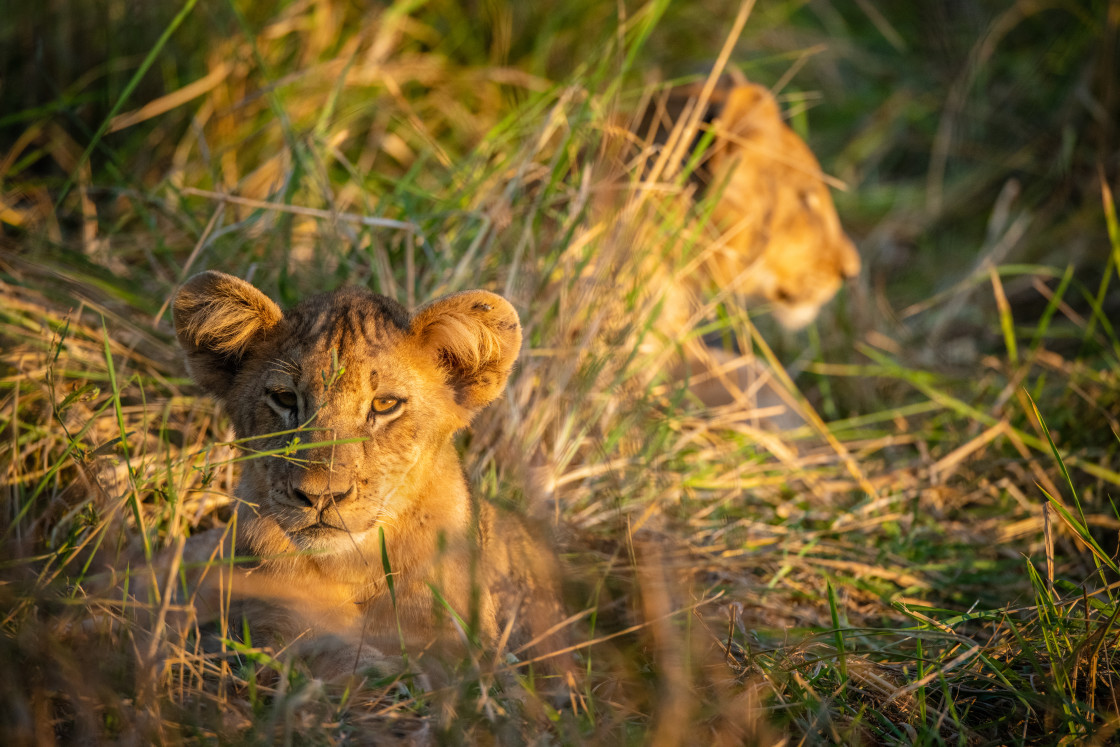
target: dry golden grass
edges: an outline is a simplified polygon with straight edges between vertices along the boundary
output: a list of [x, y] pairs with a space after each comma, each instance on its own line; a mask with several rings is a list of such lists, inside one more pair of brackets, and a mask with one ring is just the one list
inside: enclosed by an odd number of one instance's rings
[[[302, 1], [208, 39], [190, 79], [107, 117], [100, 146], [43, 115], [0, 148], [0, 404], [3, 531], [0, 560], [0, 730], [10, 741], [478, 741], [792, 743], [1038, 742], [1112, 738], [1117, 722], [1117, 474], [1120, 345], [1110, 321], [1120, 236], [1104, 185], [1106, 222], [1084, 223], [1113, 258], [1086, 281], [1064, 268], [1000, 265], [1026, 220], [995, 203], [974, 270], [942, 293], [895, 304], [881, 287], [856, 287], [805, 337], [770, 348], [765, 315], [717, 302], [696, 332], [732, 340], [797, 408], [803, 427], [772, 430], [749, 399], [711, 412], [666, 372], [679, 343], [656, 334], [659, 297], [646, 256], [635, 262], [635, 236], [675, 272], [691, 238], [677, 157], [652, 185], [640, 166], [627, 175], [622, 212], [595, 208], [605, 184], [596, 150], [621, 111], [635, 111], [653, 88], [631, 83], [626, 62], [664, 8], [644, 5], [606, 35], [604, 59], [554, 83], [531, 66], [477, 58], [442, 47], [439, 14], [398, 5], [366, 14], [332, 0]], [[537, 696], [524, 668], [480, 657], [464, 663], [459, 686], [428, 693], [406, 678], [329, 687], [234, 636], [208, 649], [205, 632], [176, 628], [170, 573], [143, 604], [128, 602], [106, 574], [151, 573], [145, 559], [180, 549], [185, 536], [229, 520], [239, 449], [223, 416], [188, 383], [169, 328], [168, 301], [178, 281], [207, 266], [249, 276], [283, 302], [344, 282], [364, 284], [409, 304], [467, 286], [504, 291], [521, 311], [527, 350], [505, 398], [481, 414], [461, 446], [475, 492], [546, 521], [564, 557], [573, 635], [585, 677], [562, 708]], [[967, 311], [989, 307], [990, 321], [960, 329]]]

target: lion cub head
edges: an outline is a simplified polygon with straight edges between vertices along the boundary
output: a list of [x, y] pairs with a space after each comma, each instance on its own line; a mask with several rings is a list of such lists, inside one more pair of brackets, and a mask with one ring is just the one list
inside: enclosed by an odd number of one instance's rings
[[224, 404], [246, 449], [258, 457], [246, 460], [238, 496], [253, 507], [245, 531], [251, 550], [259, 554], [303, 552], [309, 563], [362, 548], [379, 526], [395, 537], [395, 549], [406, 556], [424, 533], [465, 526], [468, 509], [466, 489], [450, 437], [502, 392], [521, 346], [521, 331], [516, 311], [506, 300], [488, 291], [465, 291], [436, 300], [412, 314], [394, 300], [354, 287], [312, 297], [285, 312], [249, 283], [213, 270], [191, 278], [180, 290], [174, 304], [175, 327], [193, 379]]
[[715, 123], [715, 135], [708, 164], [713, 188], [720, 190], [712, 210], [711, 222], [716, 238], [702, 275], [718, 289], [732, 287], [741, 296], [762, 298], [772, 303], [777, 320], [790, 329], [807, 325], [836, 293], [845, 279], [859, 274], [860, 256], [842, 229], [819, 164], [807, 145], [783, 121], [776, 101], [766, 88], [754, 83], [732, 87]]

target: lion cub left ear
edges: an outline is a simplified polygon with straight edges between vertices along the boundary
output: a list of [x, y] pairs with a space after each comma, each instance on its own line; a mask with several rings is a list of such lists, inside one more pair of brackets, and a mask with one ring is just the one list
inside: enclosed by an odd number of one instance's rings
[[178, 339], [186, 354], [188, 371], [197, 383], [211, 395], [224, 400], [229, 391], [245, 357], [267, 332], [275, 327], [283, 317], [280, 308], [259, 290], [244, 280], [216, 271], [207, 271], [191, 277], [178, 291], [173, 306], [174, 322]]
[[455, 390], [457, 403], [472, 413], [496, 399], [503, 390], [520, 350], [522, 337], [518, 315], [512, 305], [499, 295], [486, 291], [474, 290], [457, 293], [434, 301], [418, 310], [412, 320], [412, 332], [437, 358], [446, 371], [449, 383]]

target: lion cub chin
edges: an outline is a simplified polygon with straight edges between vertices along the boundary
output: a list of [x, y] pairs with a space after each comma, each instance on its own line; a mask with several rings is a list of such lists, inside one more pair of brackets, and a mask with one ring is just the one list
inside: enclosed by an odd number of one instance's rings
[[482, 290], [466, 291], [438, 299], [412, 313], [391, 299], [355, 287], [315, 296], [285, 311], [246, 281], [213, 270], [194, 276], [181, 288], [174, 302], [174, 325], [192, 377], [207, 392], [221, 401], [251, 458], [243, 463], [232, 546], [219, 547], [221, 556], [253, 559], [251, 565], [208, 574], [202, 605], [218, 609], [217, 591], [232, 587], [231, 617], [247, 620], [255, 644], [302, 652], [316, 675], [334, 679], [403, 651], [430, 658], [472, 639], [493, 644], [508, 624], [521, 631], [557, 608], [551, 565], [518, 522], [503, 520], [489, 505], [472, 503], [451, 436], [503, 391], [522, 344], [518, 313], [503, 297]]

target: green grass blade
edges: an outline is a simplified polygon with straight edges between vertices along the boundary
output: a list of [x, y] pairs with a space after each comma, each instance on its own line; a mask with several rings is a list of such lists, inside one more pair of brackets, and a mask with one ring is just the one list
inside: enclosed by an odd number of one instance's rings
[[179, 13], [175, 16], [146, 56], [107, 115], [78, 160], [77, 164], [63, 185], [55, 202], [56, 206], [61, 206], [85, 165], [107, 131], [114, 117], [118, 114], [155, 61], [170, 38], [192, 11], [198, 0], [186, 0]]
[[833, 638], [837, 653], [837, 659], [843, 684], [848, 681], [847, 664], [845, 646], [835, 592], [830, 581], [825, 583], [833, 631]]

